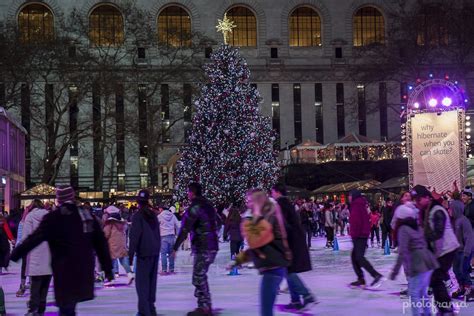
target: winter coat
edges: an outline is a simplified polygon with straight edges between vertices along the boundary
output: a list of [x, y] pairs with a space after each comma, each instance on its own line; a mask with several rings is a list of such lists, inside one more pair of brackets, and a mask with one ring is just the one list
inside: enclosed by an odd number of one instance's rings
[[310, 227], [311, 223], [312, 211], [307, 210], [304, 208], [302, 208], [300, 212], [299, 211], [302, 226], [303, 226], [306, 228]]
[[58, 307], [94, 299], [94, 279], [95, 255], [99, 260], [100, 264], [107, 277], [112, 278], [112, 263], [109, 253], [107, 242], [98, 222], [92, 216], [89, 212], [79, 210], [75, 204], [64, 203], [58, 210], [49, 213], [45, 216], [37, 229], [17, 247], [12, 252], [12, 260], [17, 261], [44, 241], [48, 242], [51, 252], [51, 261], [54, 280], [55, 300]]
[[[27, 256], [26, 273], [27, 276], [33, 276], [52, 275], [51, 260], [51, 254], [50, 249], [48, 243], [45, 241], [38, 246], [29, 252], [28, 256]], [[44, 209], [35, 208], [28, 213], [23, 224], [22, 235], [23, 241], [36, 230], [39, 226], [43, 219], [49, 212]]]
[[129, 254], [130, 260], [135, 254], [139, 257], [146, 257], [157, 256], [160, 254], [161, 242], [160, 227], [157, 216], [150, 210], [148, 206], [146, 206], [139, 209], [138, 213], [135, 213], [132, 219], [132, 224], [130, 228], [129, 239]]
[[180, 226], [179, 222], [176, 217], [172, 212], [168, 210], [165, 210], [158, 215], [158, 219], [160, 224], [160, 230], [161, 236], [167, 236], [171, 235], [175, 236], [179, 232]]
[[[14, 236], [7, 222], [8, 221], [4, 221], [3, 228], [3, 232], [4, 231], [6, 235], [8, 240], [11, 241], [12, 241], [14, 240]], [[1, 229], [2, 227], [0, 227], [0, 231]]]
[[470, 222], [472, 228], [474, 229], [474, 203], [472, 200], [465, 206], [464, 213], [464, 214]]
[[375, 212], [371, 212], [370, 217], [371, 227], [378, 227], [379, 225], [380, 219], [381, 217], [379, 213]]
[[398, 232], [397, 236], [398, 240], [398, 256], [397, 261], [393, 270], [393, 274], [397, 275], [400, 269], [402, 264], [407, 277], [413, 277], [419, 274], [432, 270], [437, 269], [439, 265], [433, 253], [428, 250], [427, 244], [422, 230], [418, 226], [415, 218], [407, 218], [399, 221], [401, 221], [398, 227]]
[[230, 241], [235, 241], [240, 242], [238, 241], [243, 241], [243, 239], [241, 231], [241, 222], [232, 222], [227, 216], [227, 221], [225, 225], [224, 234], [225, 237], [230, 236]]
[[300, 273], [312, 270], [311, 262], [308, 248], [307, 247], [305, 234], [303, 230], [297, 213], [293, 205], [286, 197], [281, 197], [276, 200], [280, 208], [285, 222], [285, 226], [287, 233], [288, 244], [293, 256], [290, 266], [288, 268], [288, 273]]
[[209, 201], [202, 197], [195, 197], [192, 201], [190, 206], [184, 214], [182, 220], [180, 231], [174, 246], [174, 250], [177, 251], [182, 242], [186, 239], [189, 233], [191, 236], [191, 244], [193, 253], [197, 253], [211, 251], [218, 251], [217, 220], [217, 215], [216, 211]]
[[16, 243], [17, 245], [21, 243], [21, 241], [23, 238], [23, 232], [24, 222], [22, 221], [20, 221], [19, 225], [18, 223], [17, 236]]
[[281, 220], [284, 221], [281, 211], [278, 205], [268, 201], [264, 206], [262, 212], [262, 216], [256, 218], [256, 217], [246, 220], [242, 223], [242, 230], [245, 236], [253, 235], [254, 240], [258, 240], [260, 233], [255, 227], [260, 221], [264, 219], [272, 226], [273, 240], [266, 244], [258, 248], [254, 249], [249, 248], [244, 252], [240, 253], [236, 259], [237, 263], [244, 262], [251, 258], [255, 266], [261, 273], [265, 271], [290, 266], [291, 262], [291, 250], [285, 246], [285, 240], [286, 230], [284, 226], [282, 231], [276, 213], [280, 211]]
[[382, 227], [383, 227], [388, 230], [392, 229], [391, 228], [391, 225], [390, 227], [393, 218], [394, 212], [394, 210], [392, 206], [391, 207], [385, 206], [386, 207], [382, 207], [382, 212], [381, 210], [382, 216]]
[[469, 257], [474, 250], [474, 232], [469, 220], [464, 214], [464, 204], [460, 201], [452, 201], [450, 207], [453, 212], [454, 231], [460, 246], [458, 250], [459, 252], [463, 252], [465, 257]]
[[460, 246], [454, 233], [448, 213], [441, 205], [435, 204], [430, 210], [425, 219], [425, 223], [424, 227], [425, 231], [425, 237], [430, 244], [430, 248], [435, 254], [437, 258], [454, 251]]
[[0, 228], [0, 268], [7, 267], [8, 267], [9, 263], [10, 249], [10, 245], [8, 236], [5, 230], [1, 226]]
[[324, 212], [325, 220], [325, 227], [332, 228], [334, 228], [335, 224], [333, 223], [335, 222], [334, 215], [332, 210], [327, 210]]
[[127, 222], [118, 220], [114, 218], [110, 218], [106, 220], [103, 230], [108, 243], [111, 259], [117, 259], [129, 256], [128, 255], [128, 251], [126, 243], [127, 241], [127, 237], [126, 233], [127, 227]]
[[361, 238], [368, 238], [370, 234], [370, 220], [369, 215], [367, 212], [367, 207], [368, 203], [365, 197], [360, 196], [354, 199], [350, 205], [350, 234], [352, 239]]
[[344, 220], [350, 219], [349, 218], [350, 213], [348, 208], [344, 208], [346, 209], [341, 210], [341, 219]]
[[396, 228], [397, 222], [399, 219], [414, 218], [418, 218], [419, 211], [416, 207], [413, 202], [410, 201], [400, 205], [396, 208], [390, 225], [391, 225], [392, 230]]

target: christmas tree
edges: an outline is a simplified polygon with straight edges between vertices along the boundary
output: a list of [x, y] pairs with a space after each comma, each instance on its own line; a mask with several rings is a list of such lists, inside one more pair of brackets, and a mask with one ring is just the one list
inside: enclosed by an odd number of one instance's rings
[[211, 57], [211, 63], [205, 66], [205, 72], [208, 79], [201, 89], [201, 95], [195, 102], [195, 114], [193, 118], [193, 125], [188, 145], [183, 147], [180, 151], [180, 156], [175, 173], [175, 183], [179, 198], [184, 198], [188, 184], [193, 181], [200, 182], [204, 189], [204, 195], [216, 205], [228, 206], [243, 201], [246, 191], [252, 188], [269, 189], [277, 179], [280, 170], [277, 160], [277, 154], [273, 149], [274, 135], [269, 118], [264, 117], [260, 114], [259, 105], [261, 99], [256, 88], [250, 85], [250, 72], [244, 58], [240, 56], [238, 49], [226, 45], [222, 45]]

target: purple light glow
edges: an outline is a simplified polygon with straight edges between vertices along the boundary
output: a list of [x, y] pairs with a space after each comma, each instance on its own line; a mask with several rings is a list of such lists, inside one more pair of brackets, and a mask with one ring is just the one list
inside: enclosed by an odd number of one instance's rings
[[451, 106], [452, 102], [452, 99], [448, 97], [445, 97], [444, 99], [443, 97], [442, 104], [447, 107], [450, 106]]
[[416, 102], [413, 104], [414, 108], [418, 109], [420, 107], [420, 103], [418, 102]]
[[432, 107], [436, 107], [436, 106], [438, 103], [439, 102], [435, 99], [433, 98], [429, 100], [428, 104]]

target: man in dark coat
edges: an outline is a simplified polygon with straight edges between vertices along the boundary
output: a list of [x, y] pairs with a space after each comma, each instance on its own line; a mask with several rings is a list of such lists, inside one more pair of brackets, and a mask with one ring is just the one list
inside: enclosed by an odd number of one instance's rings
[[216, 211], [209, 201], [202, 196], [202, 186], [198, 183], [191, 183], [188, 187], [188, 198], [192, 203], [183, 216], [182, 220], [181, 229], [174, 246], [173, 257], [190, 232], [191, 238], [192, 251], [194, 255], [193, 272], [193, 277], [192, 282], [195, 287], [195, 296], [198, 301], [198, 308], [186, 315], [191, 316], [212, 315], [212, 307], [210, 294], [207, 277], [207, 273], [210, 265], [214, 262], [218, 249], [218, 238], [216, 229], [217, 221], [217, 216]]
[[[279, 183], [273, 186], [271, 194], [280, 207], [285, 221], [285, 225], [287, 232], [287, 236], [289, 247], [292, 253], [292, 260], [291, 264], [288, 268], [287, 282], [291, 297], [291, 303], [285, 306], [285, 309], [301, 311], [308, 308], [312, 305], [318, 303], [314, 296], [307, 288], [297, 274], [312, 270], [309, 252], [305, 240], [305, 234], [298, 216], [293, 205], [286, 196], [286, 189], [284, 185]], [[303, 299], [303, 304], [301, 301], [301, 296]]]
[[158, 262], [161, 244], [160, 227], [157, 216], [153, 211], [149, 205], [149, 192], [146, 190], [141, 190], [138, 195], [137, 200], [139, 207], [138, 212], [133, 216], [130, 230], [129, 241], [129, 253], [130, 261], [133, 262], [133, 258], [136, 254], [136, 273], [135, 280], [138, 299], [138, 312], [137, 316], [153, 316], [157, 315], [155, 306], [158, 268]]
[[386, 198], [385, 203], [386, 203], [384, 207], [382, 207], [382, 222], [381, 226], [382, 230], [382, 243], [381, 247], [384, 249], [387, 238], [388, 238], [390, 247], [393, 248], [394, 245], [392, 239], [392, 229], [391, 224], [394, 212], [393, 202], [390, 198]]
[[13, 250], [11, 259], [16, 262], [44, 241], [48, 242], [51, 252], [51, 264], [53, 272], [55, 296], [56, 303], [59, 308], [59, 315], [64, 316], [75, 315], [75, 310], [77, 303], [94, 299], [94, 277], [95, 253], [108, 280], [113, 280], [112, 263], [109, 253], [107, 241], [99, 224], [88, 211], [78, 208], [75, 203], [75, 194], [73, 188], [69, 186], [62, 186], [57, 188], [56, 196], [58, 204], [58, 209], [46, 215], [37, 229], [17, 247]]
[[350, 210], [350, 233], [353, 243], [353, 248], [351, 256], [353, 268], [356, 274], [358, 279], [350, 284], [351, 287], [365, 287], [366, 284], [362, 268], [364, 268], [374, 279], [370, 286], [374, 288], [379, 287], [384, 280], [383, 276], [373, 268], [369, 261], [365, 257], [365, 252], [367, 247], [367, 243], [370, 232], [370, 219], [367, 207], [368, 207], [368, 201], [362, 196], [360, 191], [356, 190], [352, 190], [349, 194]]

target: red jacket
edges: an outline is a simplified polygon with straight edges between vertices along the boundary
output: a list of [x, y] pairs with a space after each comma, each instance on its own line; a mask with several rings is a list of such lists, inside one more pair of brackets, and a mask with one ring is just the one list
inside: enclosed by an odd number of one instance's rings
[[371, 212], [370, 215], [371, 226], [374, 227], [372, 226], [377, 226], [378, 228], [379, 224], [379, 223], [381, 216], [378, 212]]
[[12, 233], [6, 220], [5, 219], [3, 226], [3, 228], [7, 236], [7, 237], [10, 241], [14, 240], [14, 237]]
[[367, 208], [368, 203], [364, 197], [357, 197], [350, 205], [350, 234], [353, 239], [358, 238], [368, 238], [370, 234], [370, 217]]

